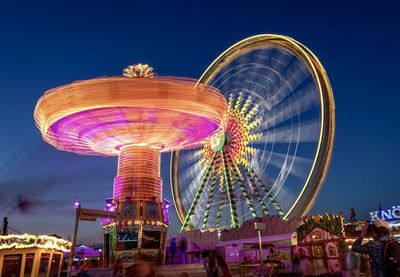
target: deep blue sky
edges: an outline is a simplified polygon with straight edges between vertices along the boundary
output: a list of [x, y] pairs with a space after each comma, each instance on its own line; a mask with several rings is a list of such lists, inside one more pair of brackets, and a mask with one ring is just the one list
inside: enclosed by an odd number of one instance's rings
[[[71, 154], [62, 154], [43, 143], [33, 120], [33, 110], [38, 99], [45, 90], [73, 81], [102, 76], [120, 75], [123, 68], [130, 64], [142, 62], [151, 64], [159, 75], [199, 77], [211, 61], [231, 44], [249, 36], [262, 33], [271, 33], [288, 35], [307, 45], [320, 59], [329, 75], [336, 101], [337, 129], [334, 156], [327, 181], [313, 209], [313, 213], [343, 211], [347, 216], [349, 208], [355, 207], [359, 218], [368, 218], [368, 211], [376, 209], [379, 202], [384, 208], [399, 203], [400, 187], [398, 183], [400, 172], [398, 164], [400, 135], [398, 106], [400, 102], [398, 83], [400, 58], [398, 47], [400, 42], [400, 21], [396, 1], [363, 2], [353, 4], [337, 1], [226, 1], [64, 1], [28, 1], [24, 2], [8, 1], [0, 4], [0, 127], [0, 194], [2, 201], [0, 216], [8, 215], [11, 227], [24, 232], [39, 233], [58, 233], [66, 236], [72, 228], [72, 212], [71, 207], [75, 193], [85, 207], [102, 208], [105, 197], [111, 196], [113, 179], [116, 172], [116, 158], [81, 157]], [[83, 223], [78, 237], [82, 241], [99, 241], [101, 232], [100, 223]], [[37, 206], [25, 214], [6, 211], [19, 195], [33, 199]], [[165, 187], [165, 197], [169, 199], [169, 156], [163, 156], [163, 175]]]

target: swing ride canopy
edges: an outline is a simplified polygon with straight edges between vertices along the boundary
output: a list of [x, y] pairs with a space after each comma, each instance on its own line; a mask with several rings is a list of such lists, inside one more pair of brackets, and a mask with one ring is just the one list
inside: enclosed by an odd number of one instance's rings
[[164, 152], [190, 146], [208, 137], [218, 129], [227, 110], [227, 102], [217, 89], [206, 85], [194, 87], [197, 80], [174, 77], [144, 77], [138, 78], [116, 77], [100, 78], [76, 82], [47, 91], [39, 100], [35, 109], [34, 115], [36, 123], [42, 134], [44, 140], [58, 149], [85, 155], [102, 155], [107, 156], [118, 155], [123, 147], [133, 145], [137, 146], [152, 147]]

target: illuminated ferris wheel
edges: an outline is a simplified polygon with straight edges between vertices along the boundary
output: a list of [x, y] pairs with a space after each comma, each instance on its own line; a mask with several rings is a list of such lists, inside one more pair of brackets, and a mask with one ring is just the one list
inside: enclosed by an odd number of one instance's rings
[[237, 229], [244, 221], [268, 215], [279, 215], [284, 219], [303, 216], [311, 209], [325, 180], [332, 153], [335, 126], [333, 93], [326, 72], [315, 55], [303, 45], [289, 37], [278, 35], [258, 35], [239, 42], [225, 51], [212, 63], [201, 77], [198, 84], [205, 84], [219, 89], [228, 101], [228, 110], [221, 130], [197, 148], [176, 151], [172, 153], [171, 168], [171, 184], [174, 203], [184, 231], [192, 228], [206, 230], [218, 228]]

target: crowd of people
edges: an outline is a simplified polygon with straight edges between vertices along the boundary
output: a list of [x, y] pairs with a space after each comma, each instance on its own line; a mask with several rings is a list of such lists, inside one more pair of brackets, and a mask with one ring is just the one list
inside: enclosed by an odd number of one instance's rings
[[[347, 276], [354, 277], [360, 276], [361, 254], [368, 255], [370, 263], [370, 272], [372, 277], [400, 277], [400, 244], [395, 240], [390, 237], [390, 230], [389, 225], [385, 220], [376, 219], [373, 223], [364, 225], [361, 232], [360, 237], [355, 240], [352, 246], [348, 248], [344, 256], [344, 262]], [[124, 268], [121, 261], [116, 261], [114, 264], [113, 277], [127, 277], [131, 276], [144, 277], [153, 277], [157, 276], [161, 277], [163, 275], [156, 275], [154, 268], [154, 261], [147, 260], [144, 255], [138, 259], [134, 264], [128, 267]], [[232, 276], [228, 266], [222, 256], [217, 255], [215, 251], [203, 251], [202, 256], [203, 260], [203, 264], [207, 277], [216, 277], [221, 276], [228, 277]], [[178, 239], [172, 238], [170, 242], [169, 255], [169, 260], [171, 264], [175, 263], [176, 254], [178, 248], [180, 255], [179, 259], [181, 263], [188, 263], [187, 254], [187, 239], [183, 236]], [[90, 267], [90, 263], [86, 261], [81, 265], [78, 277], [90, 277], [88, 271]], [[189, 276], [186, 272], [182, 272], [180, 276]], [[365, 238], [372, 238], [372, 240], [365, 242]]]
[[[217, 277], [219, 276], [230, 277], [232, 276], [229, 270], [229, 268], [225, 261], [223, 257], [219, 255], [216, 255], [214, 251], [204, 251], [201, 253], [203, 260], [203, 265], [207, 275], [207, 277]], [[187, 253], [187, 249], [188, 245], [187, 240], [185, 236], [180, 236], [178, 241], [176, 237], [172, 237], [170, 241], [169, 250], [169, 256], [166, 260], [171, 264], [175, 264], [177, 249], [179, 249], [180, 256], [178, 261], [183, 264], [187, 264], [188, 262]]]
[[178, 243], [177, 244], [176, 237], [172, 237], [170, 242], [169, 251], [169, 256], [167, 260], [170, 264], [174, 264], [175, 262], [177, 247], [179, 247], [180, 259], [180, 263], [184, 263], [186, 264], [188, 263], [187, 254], [187, 240], [185, 236], [181, 236], [179, 239]]
[[[121, 261], [116, 261], [114, 265], [113, 277], [162, 277], [162, 274], [156, 274], [154, 261], [147, 260], [144, 255], [137, 260], [134, 264], [128, 267], [124, 268]], [[232, 277], [227, 264], [221, 256], [216, 256], [214, 252], [206, 252], [203, 254], [204, 260], [204, 268], [208, 277], [217, 277], [221, 276], [226, 277]], [[184, 271], [180, 273], [181, 277], [189, 276], [187, 272]], [[89, 275], [82, 275], [78, 277], [86, 277]], [[82, 269], [83, 272], [86, 269]]]
[[[123, 264], [122, 260], [116, 260], [112, 262], [113, 271], [112, 276], [115, 277], [162, 277], [163, 275], [157, 274], [155, 269], [158, 262], [153, 257], [142, 254], [136, 257], [135, 263], [129, 266]], [[232, 276], [229, 270], [229, 268], [222, 256], [216, 255], [214, 251], [204, 251], [202, 255], [204, 263], [203, 264], [207, 277], [216, 277], [221, 276], [228, 277]], [[178, 247], [180, 255], [179, 258], [182, 263], [188, 263], [187, 254], [187, 242], [186, 238], [182, 236], [177, 243], [176, 238], [172, 238], [170, 244], [170, 250], [169, 257], [171, 264], [174, 264], [176, 250]], [[90, 270], [92, 267], [91, 261], [85, 261], [80, 264], [79, 273], [78, 271], [77, 277], [90, 277], [91, 275]], [[190, 275], [187, 272], [184, 271], [178, 274], [183, 277]]]

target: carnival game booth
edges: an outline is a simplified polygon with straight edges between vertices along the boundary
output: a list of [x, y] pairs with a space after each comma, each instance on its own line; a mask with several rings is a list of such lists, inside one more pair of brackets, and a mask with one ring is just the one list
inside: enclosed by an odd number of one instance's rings
[[20, 276], [29, 277], [59, 277], [62, 263], [62, 257], [64, 252], [69, 252], [71, 248], [71, 242], [52, 236], [42, 235], [38, 236], [26, 234], [20, 235], [12, 234], [8, 235], [0, 236], [0, 271], [2, 277], [16, 277]]
[[333, 274], [341, 274], [343, 267], [342, 257], [345, 250], [345, 244], [343, 224], [343, 220], [342, 216], [326, 214], [322, 216], [315, 216], [304, 219], [299, 225], [297, 229], [297, 237], [298, 241], [297, 245], [293, 247], [293, 261], [297, 260], [299, 268], [302, 274], [306, 275]]

